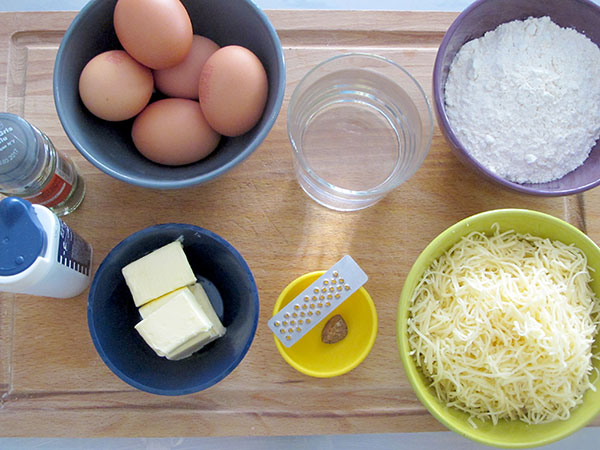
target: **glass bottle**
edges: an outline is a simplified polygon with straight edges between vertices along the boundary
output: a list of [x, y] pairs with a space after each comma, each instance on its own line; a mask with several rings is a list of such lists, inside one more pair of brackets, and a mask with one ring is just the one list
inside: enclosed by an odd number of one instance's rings
[[24, 119], [11, 113], [0, 113], [0, 193], [10, 196], [22, 197], [30, 202], [48, 207], [58, 216], [63, 216], [75, 210], [83, 200], [85, 192], [85, 184], [72, 160], [66, 155], [58, 151], [46, 135]]

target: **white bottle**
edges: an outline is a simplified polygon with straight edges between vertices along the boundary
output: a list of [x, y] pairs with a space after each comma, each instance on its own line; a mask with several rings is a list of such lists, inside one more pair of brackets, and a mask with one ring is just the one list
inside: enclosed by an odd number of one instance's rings
[[0, 202], [0, 291], [60, 298], [70, 298], [78, 295], [89, 286], [92, 261], [92, 247], [72, 230], [49, 209], [40, 205], [33, 205], [26, 200], [14, 197], [7, 197]]

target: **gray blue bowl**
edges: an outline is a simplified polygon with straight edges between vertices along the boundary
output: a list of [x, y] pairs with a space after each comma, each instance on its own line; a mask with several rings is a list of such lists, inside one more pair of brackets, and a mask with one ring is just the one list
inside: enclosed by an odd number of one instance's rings
[[463, 44], [479, 37], [503, 23], [534, 17], [548, 16], [557, 24], [562, 27], [574, 28], [600, 46], [600, 6], [588, 0], [543, 0], [478, 0], [465, 9], [450, 26], [442, 41], [438, 51], [434, 67], [433, 82], [434, 108], [440, 129], [459, 159], [466, 165], [484, 177], [506, 188], [523, 193], [542, 196], [555, 196], [575, 194], [592, 188], [600, 184], [600, 143], [596, 144], [584, 164], [559, 180], [537, 184], [520, 184], [504, 179], [483, 166], [468, 153], [455, 134], [447, 117], [444, 101], [444, 89], [451, 63]]
[[[244, 259], [235, 248], [221, 237], [210, 231], [193, 225], [172, 223], [152, 226], [132, 234], [112, 249], [100, 265], [94, 276], [89, 292], [87, 313], [89, 329], [94, 346], [104, 363], [121, 379], [135, 388], [154, 394], [175, 396], [194, 393], [213, 386], [232, 372], [244, 358], [255, 336], [259, 313], [259, 301], [257, 287], [250, 269]], [[122, 267], [152, 251], [183, 236], [184, 251], [199, 282], [203, 285], [216, 312], [227, 330], [224, 336], [212, 342], [186, 359], [173, 361], [157, 356], [133, 328], [141, 319], [121, 272]]]
[[285, 68], [282, 48], [276, 32], [264, 12], [250, 0], [182, 0], [191, 18], [195, 34], [206, 36], [221, 46], [235, 44], [243, 46], [254, 52], [261, 61], [267, 73], [269, 92], [263, 116], [253, 129], [241, 136], [233, 138], [223, 138], [216, 150], [204, 160], [184, 166], [173, 167], [156, 164], [145, 158], [136, 150], [131, 137], [132, 120], [117, 123], [105, 121], [94, 116], [87, 110], [79, 98], [78, 87], [79, 76], [86, 63], [98, 54], [111, 49], [122, 49], [113, 28], [113, 11], [117, 0], [91, 0], [78, 14], [68, 29], [60, 45], [55, 63], [53, 82], [55, 104], [60, 121], [68, 137], [80, 153], [98, 169], [124, 182], [149, 188], [164, 189], [182, 188], [207, 182], [226, 172], [247, 158], [264, 140], [274, 124], [282, 104], [285, 87]]

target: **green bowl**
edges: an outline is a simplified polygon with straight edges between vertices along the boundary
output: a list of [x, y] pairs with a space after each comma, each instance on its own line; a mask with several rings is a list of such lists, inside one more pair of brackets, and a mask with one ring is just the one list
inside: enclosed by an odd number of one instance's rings
[[[600, 380], [595, 378], [596, 393], [590, 389], [585, 393], [582, 404], [572, 410], [568, 420], [534, 425], [529, 425], [520, 421], [500, 421], [497, 425], [473, 419], [477, 426], [476, 430], [468, 422], [468, 414], [447, 406], [440, 402], [409, 354], [409, 346], [407, 334], [407, 325], [409, 301], [423, 272], [429, 265], [462, 237], [474, 231], [491, 232], [492, 225], [497, 223], [502, 231], [513, 230], [522, 234], [526, 233], [575, 245], [586, 254], [589, 266], [597, 274], [591, 283], [592, 290], [600, 299], [600, 248], [581, 231], [564, 221], [552, 216], [535, 211], [514, 209], [505, 209], [485, 212], [466, 218], [447, 229], [434, 239], [419, 256], [407, 276], [400, 298], [397, 317], [397, 339], [401, 358], [406, 375], [418, 398], [434, 417], [450, 429], [472, 440], [489, 445], [506, 448], [525, 448], [548, 444], [559, 440], [571, 434], [584, 426], [593, 419], [600, 410]], [[600, 370], [600, 361], [594, 360], [594, 366]], [[598, 336], [593, 351], [598, 350]]]

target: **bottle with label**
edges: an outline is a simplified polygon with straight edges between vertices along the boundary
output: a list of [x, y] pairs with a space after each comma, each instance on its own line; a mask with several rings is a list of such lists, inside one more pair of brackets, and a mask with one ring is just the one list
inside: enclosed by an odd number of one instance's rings
[[15, 197], [9, 197], [0, 201], [0, 291], [60, 298], [70, 298], [78, 295], [89, 286], [92, 266], [92, 247], [46, 207], [31, 203], [23, 199]]
[[79, 174], [75, 165], [68, 156], [58, 151], [47, 136], [24, 119], [16, 115], [8, 113], [0, 113], [0, 193], [10, 196], [15, 196], [24, 198], [33, 203], [48, 207], [59, 216], [65, 215], [75, 210], [82, 202], [85, 192], [85, 183]]

